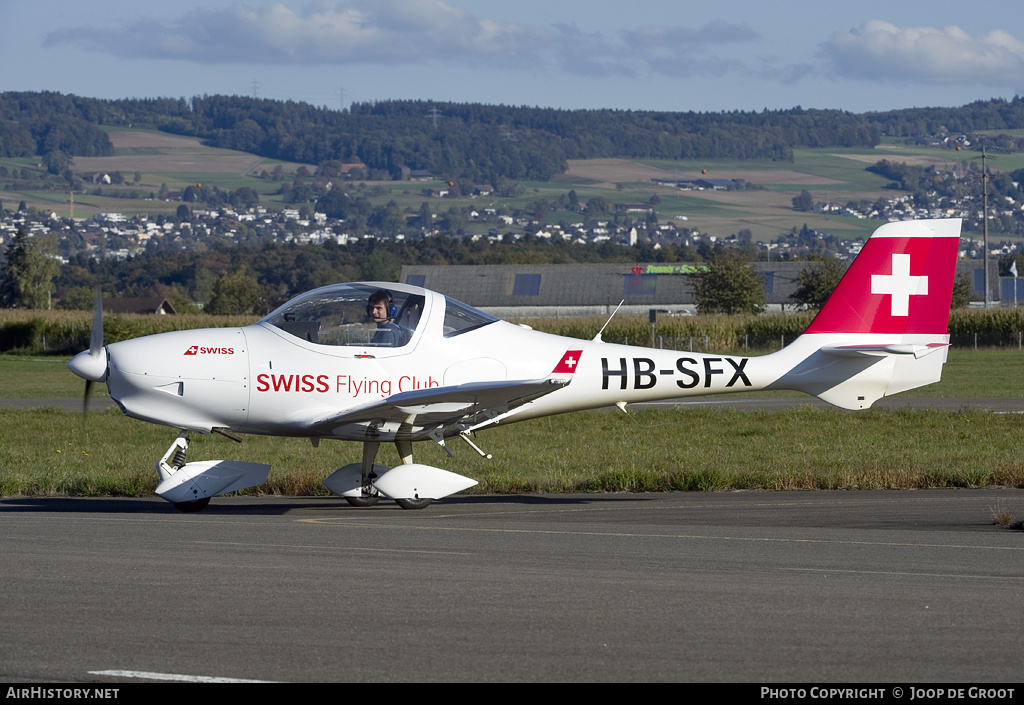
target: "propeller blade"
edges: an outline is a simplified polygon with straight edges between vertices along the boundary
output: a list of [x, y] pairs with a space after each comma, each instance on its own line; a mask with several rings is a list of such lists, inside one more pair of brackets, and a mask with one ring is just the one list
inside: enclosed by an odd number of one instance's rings
[[[80, 377], [90, 382], [105, 382], [107, 371], [107, 357], [103, 342], [103, 324], [102, 297], [100, 289], [96, 287], [94, 313], [90, 334], [90, 347], [88, 351], [84, 351], [73, 357], [67, 366], [70, 371]], [[89, 389], [87, 384], [87, 394]]]
[[103, 321], [102, 294], [98, 285], [95, 290], [93, 317], [90, 334], [90, 353], [93, 357], [98, 355], [103, 346]]

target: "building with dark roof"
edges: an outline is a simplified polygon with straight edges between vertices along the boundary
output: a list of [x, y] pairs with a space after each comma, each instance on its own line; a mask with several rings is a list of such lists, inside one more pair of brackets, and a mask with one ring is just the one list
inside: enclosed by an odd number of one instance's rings
[[176, 311], [170, 302], [165, 298], [103, 298], [102, 303], [103, 313], [119, 314], [124, 313], [170, 315], [176, 315]]
[[[688, 263], [642, 264], [607, 264], [403, 266], [400, 281], [434, 290], [499, 316], [577, 316], [610, 314], [620, 302], [624, 302], [621, 312], [646, 314], [652, 308], [670, 312], [694, 312], [693, 276], [703, 265]], [[804, 262], [753, 263], [764, 281], [766, 302], [778, 310], [780, 304], [790, 304], [789, 298], [796, 289], [796, 274], [808, 265]]]
[[[673, 313], [696, 313], [693, 285], [694, 274], [702, 265], [689, 263], [638, 264], [617, 263], [613, 264], [482, 265], [425, 265], [403, 266], [400, 281], [434, 290], [500, 317], [524, 317], [609, 315], [620, 302], [624, 302], [621, 312], [646, 315], [651, 308]], [[798, 287], [798, 275], [814, 262], [751, 262], [762, 279], [768, 311], [792, 310], [794, 305], [791, 298]], [[960, 260], [956, 275], [968, 277], [974, 289], [972, 300], [984, 300], [984, 269], [980, 260]], [[999, 287], [994, 267], [991, 275], [993, 292]]]

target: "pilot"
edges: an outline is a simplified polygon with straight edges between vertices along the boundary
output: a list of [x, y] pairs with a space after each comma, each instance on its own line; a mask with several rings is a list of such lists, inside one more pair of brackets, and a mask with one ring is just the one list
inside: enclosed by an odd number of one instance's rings
[[394, 322], [397, 310], [393, 296], [389, 291], [382, 289], [372, 293], [367, 302], [367, 314], [377, 326], [377, 330], [370, 342], [374, 345], [393, 347], [404, 345], [408, 340], [408, 333]]

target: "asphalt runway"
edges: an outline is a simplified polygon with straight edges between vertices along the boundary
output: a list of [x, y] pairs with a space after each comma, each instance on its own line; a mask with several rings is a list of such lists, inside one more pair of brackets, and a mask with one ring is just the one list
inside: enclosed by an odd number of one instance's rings
[[920, 491], [694, 493], [452, 497], [421, 511], [404, 511], [389, 503], [359, 510], [333, 498], [217, 498], [200, 514], [183, 515], [159, 499], [14, 498], [0, 500], [0, 635], [0, 680], [8, 682], [107, 682], [199, 677], [297, 682], [510, 681], [720, 681], [774, 683], [989, 683], [1021, 680], [1020, 636], [1024, 622], [1024, 532], [993, 524], [993, 511], [1002, 508], [1024, 519], [1024, 490], [930, 490]]

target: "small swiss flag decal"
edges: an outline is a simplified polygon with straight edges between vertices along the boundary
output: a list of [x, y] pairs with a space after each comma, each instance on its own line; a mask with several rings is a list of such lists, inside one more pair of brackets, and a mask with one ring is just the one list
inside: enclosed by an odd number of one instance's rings
[[553, 373], [568, 374], [572, 374], [575, 370], [578, 364], [581, 354], [581, 350], [568, 350], [562, 357], [560, 361], [554, 368]]
[[198, 345], [194, 345], [189, 348], [188, 348], [184, 354], [184, 355], [188, 356], [189, 355], [197, 355], [199, 346]]

